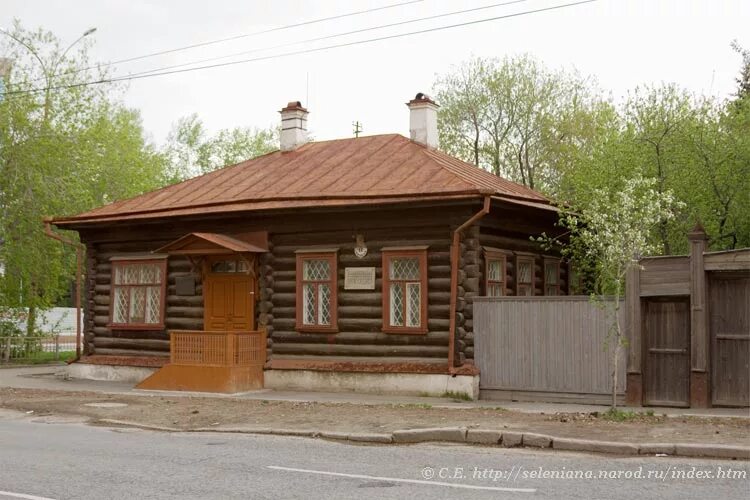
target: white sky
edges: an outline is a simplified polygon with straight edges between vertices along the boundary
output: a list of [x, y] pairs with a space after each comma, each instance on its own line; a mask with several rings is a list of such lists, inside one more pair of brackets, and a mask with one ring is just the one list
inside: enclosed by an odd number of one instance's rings
[[[750, 0], [600, 0], [595, 3], [380, 42], [220, 68], [132, 81], [125, 95], [125, 103], [141, 110], [147, 131], [160, 143], [176, 119], [196, 111], [211, 131], [236, 126], [269, 126], [278, 123], [278, 110], [290, 100], [301, 100], [311, 112], [309, 126], [316, 139], [350, 137], [354, 119], [363, 123], [365, 135], [396, 132], [408, 135], [408, 111], [404, 103], [419, 91], [430, 92], [434, 77], [473, 55], [492, 58], [529, 52], [551, 67], [577, 68], [582, 74], [596, 76], [600, 86], [618, 99], [639, 83], [675, 82], [694, 92], [726, 97], [734, 90], [741, 59], [729, 46], [733, 39], [750, 48]], [[176, 47], [394, 3], [404, 0], [345, 1], [341, 0], [210, 1], [100, 0], [1, 0], [0, 27], [8, 27], [16, 17], [28, 28], [45, 27], [69, 43], [91, 26], [97, 27], [93, 60], [110, 61]], [[231, 53], [255, 49], [404, 20], [497, 3], [503, 0], [425, 0], [411, 5], [248, 38], [121, 65], [115, 71], [119, 75]], [[517, 4], [287, 48], [249, 54], [248, 58], [418, 30], [567, 3], [574, 0], [530, 0]]]

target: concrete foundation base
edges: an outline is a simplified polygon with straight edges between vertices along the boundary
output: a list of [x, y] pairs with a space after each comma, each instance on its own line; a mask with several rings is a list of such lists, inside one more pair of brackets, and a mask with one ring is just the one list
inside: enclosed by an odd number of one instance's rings
[[442, 396], [447, 393], [464, 395], [478, 400], [479, 392], [479, 377], [470, 375], [425, 374], [403, 373], [383, 373], [339, 372], [304, 370], [276, 370], [265, 371], [265, 388], [276, 390], [297, 390], [327, 392], [335, 392], [342, 391], [367, 393], [421, 396]]
[[67, 366], [64, 371], [72, 378], [107, 381], [127, 382], [135, 384], [139, 383], [154, 373], [158, 368], [123, 366], [104, 365], [80, 363], [74, 363]]

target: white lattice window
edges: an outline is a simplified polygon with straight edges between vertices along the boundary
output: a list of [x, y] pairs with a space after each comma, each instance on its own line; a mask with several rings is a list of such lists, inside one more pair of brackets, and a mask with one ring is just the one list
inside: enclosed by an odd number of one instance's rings
[[406, 250], [402, 252], [395, 250], [384, 250], [383, 254], [384, 294], [384, 330], [393, 333], [426, 333], [426, 302], [425, 298], [426, 282], [426, 251], [420, 250]]
[[560, 263], [559, 259], [553, 258], [546, 258], [544, 262], [544, 277], [545, 295], [551, 296], [560, 295]]
[[166, 271], [166, 260], [114, 260], [112, 264], [113, 279], [112, 288], [111, 326], [123, 328], [163, 328], [163, 312]]
[[487, 296], [496, 297], [505, 296], [506, 276], [506, 256], [498, 251], [485, 251], [486, 269], [485, 292]]
[[298, 254], [297, 266], [298, 286], [298, 303], [297, 326], [298, 330], [323, 331], [334, 331], [336, 327], [336, 288], [337, 284], [336, 267], [336, 254], [334, 252], [321, 254]]
[[518, 256], [516, 259], [516, 294], [520, 296], [530, 296], [534, 295], [534, 258], [531, 256]]

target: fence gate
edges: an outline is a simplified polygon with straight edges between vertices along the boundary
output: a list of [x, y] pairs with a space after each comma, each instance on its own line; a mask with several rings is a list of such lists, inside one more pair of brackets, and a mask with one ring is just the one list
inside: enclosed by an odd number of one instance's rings
[[737, 406], [750, 406], [750, 313], [750, 273], [711, 273], [709, 280], [709, 318], [713, 357], [712, 362], [712, 400], [714, 405]]
[[690, 399], [689, 387], [690, 373], [690, 320], [689, 303], [687, 299], [671, 298], [667, 300], [650, 299], [645, 302], [644, 315], [645, 355], [643, 396], [645, 405], [658, 406], [671, 406], [688, 407]]

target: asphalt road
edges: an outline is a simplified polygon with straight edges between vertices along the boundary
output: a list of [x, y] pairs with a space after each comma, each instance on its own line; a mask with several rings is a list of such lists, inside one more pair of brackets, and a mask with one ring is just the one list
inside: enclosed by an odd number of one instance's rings
[[[443, 499], [463, 498], [638, 499], [747, 499], [750, 495], [750, 462], [660, 458], [620, 458], [581, 454], [447, 445], [383, 446], [355, 445], [307, 438], [198, 433], [163, 433], [139, 430], [93, 427], [78, 423], [35, 422], [15, 415], [0, 414], [0, 499], [134, 499], [147, 498], [212, 499], [249, 498], [352, 499], [416, 498]], [[694, 473], [727, 474], [729, 470], [743, 474], [745, 479], [684, 479], [672, 475]], [[580, 476], [576, 478], [531, 478], [540, 473]], [[617, 475], [621, 478], [598, 478], [598, 474]], [[594, 474], [597, 478], [580, 478], [581, 474]], [[643, 478], [623, 477], [640, 474]]]

